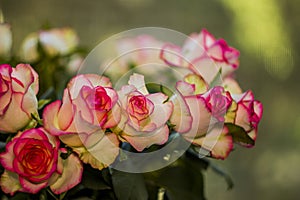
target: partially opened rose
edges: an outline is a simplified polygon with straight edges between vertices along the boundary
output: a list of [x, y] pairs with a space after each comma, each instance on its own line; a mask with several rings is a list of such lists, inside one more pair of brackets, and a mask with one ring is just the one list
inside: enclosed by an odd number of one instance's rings
[[59, 100], [52, 103], [44, 109], [43, 117], [45, 129], [46, 129], [53, 135], [58, 136], [64, 143], [73, 148], [84, 162], [90, 164], [94, 167], [100, 169], [109, 165], [113, 162], [119, 153], [119, 141], [116, 135], [110, 133], [106, 133], [106, 129], [116, 126], [120, 119], [120, 110], [117, 104], [118, 96], [112, 87], [110, 80], [105, 77], [92, 74], [85, 74], [74, 77], [69, 83], [67, 88], [65, 89], [62, 101]]
[[237, 105], [235, 112], [235, 117], [233, 123], [244, 128], [244, 129], [253, 140], [256, 140], [257, 135], [257, 131], [258, 125], [262, 117], [263, 109], [262, 103], [254, 99], [254, 96], [251, 90], [241, 94], [236, 95], [232, 95], [233, 99], [236, 101]]
[[191, 34], [182, 47], [177, 46], [172, 44], [166, 44], [162, 50], [161, 54], [161, 58], [168, 64], [172, 66], [185, 67], [190, 69], [195, 73], [200, 75], [204, 77], [206, 81], [210, 83], [218, 73], [221, 69], [222, 76], [224, 77], [230, 74], [239, 67], [239, 62], [239, 51], [234, 48], [229, 46], [225, 40], [221, 39], [217, 39], [204, 28], [199, 34]]
[[27, 64], [19, 64], [14, 68], [7, 64], [2, 64], [4, 65], [0, 65], [0, 131], [2, 132], [11, 133], [16, 132], [24, 127], [28, 124], [31, 119], [31, 114], [37, 114], [37, 100], [36, 95], [38, 92], [39, 87], [38, 84], [38, 77], [37, 73], [33, 70], [31, 66]]
[[80, 182], [83, 168], [78, 158], [71, 154], [65, 161], [60, 156], [61, 150], [58, 148], [60, 143], [58, 139], [50, 135], [42, 128], [37, 129], [31, 129], [24, 132], [21, 132], [8, 143], [7, 143], [5, 152], [0, 154], [0, 163], [5, 169], [5, 170], [0, 179], [0, 184], [3, 191], [12, 195], [18, 191], [32, 193], [37, 193], [42, 189], [49, 186], [54, 193], [59, 194], [68, 190], [76, 185]]
[[[185, 78], [185, 81], [179, 81], [176, 86], [181, 98], [173, 97], [170, 99], [175, 103], [174, 111], [169, 121], [175, 126], [174, 129], [182, 135], [187, 140], [198, 146], [202, 147], [209, 151], [213, 157], [223, 159], [227, 157], [232, 148], [233, 144], [232, 138], [228, 133], [228, 129], [222, 128], [225, 120], [226, 113], [231, 105], [232, 99], [229, 93], [224, 91], [223, 87], [217, 86], [207, 91], [207, 86], [201, 77], [194, 75], [190, 75]], [[195, 84], [191, 84], [186, 81], [191, 81], [193, 80]], [[180, 104], [176, 102], [183, 97]]]
[[166, 123], [168, 119], [169, 119], [173, 109], [173, 104], [165, 101], [169, 98], [162, 93], [156, 93], [150, 94], [145, 86], [144, 76], [137, 74], [133, 74], [130, 78], [129, 85], [123, 86], [118, 93], [122, 109], [121, 121], [118, 125], [118, 128], [114, 129], [114, 132], [120, 135], [121, 138], [125, 140], [133, 146], [136, 150], [141, 151], [150, 146], [154, 144], [164, 144], [168, 139], [169, 133], [169, 129]]

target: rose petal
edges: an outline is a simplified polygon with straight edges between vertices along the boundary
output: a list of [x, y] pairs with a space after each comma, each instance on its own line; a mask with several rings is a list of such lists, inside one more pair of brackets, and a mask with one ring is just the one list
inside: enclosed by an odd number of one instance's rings
[[[255, 128], [253, 129], [249, 132], [248, 133], [248, 134], [251, 138], [252, 139], [255, 141], [257, 137], [257, 129]], [[246, 144], [246, 147], [253, 147], [252, 145], [248, 145], [248, 146]]]
[[193, 117], [192, 125], [191, 129], [187, 132], [183, 134], [183, 137], [192, 139], [193, 138], [202, 136], [207, 133], [209, 125], [210, 125], [211, 121], [211, 114], [206, 105], [205, 101], [202, 97], [198, 96], [191, 96], [185, 98], [186, 102], [189, 107], [191, 113], [192, 119]]
[[248, 108], [244, 105], [242, 104], [238, 104], [236, 115], [235, 122], [235, 124], [242, 127], [247, 131], [249, 131], [251, 128], [250, 120], [251, 118], [251, 114], [252, 114]]
[[15, 173], [11, 172], [7, 170], [5, 170], [0, 179], [0, 183], [2, 191], [11, 195], [15, 195], [13, 194], [18, 191], [23, 187], [20, 184], [18, 175]]
[[[0, 117], [1, 118], [0, 123], [0, 131], [7, 132], [12, 132], [10, 133], [16, 132], [26, 126], [29, 121], [30, 121], [31, 117], [31, 116], [24, 112], [20, 107], [20, 106], [22, 103], [22, 101], [23, 95], [19, 93], [15, 93], [12, 97], [10, 104], [4, 116]], [[16, 116], [18, 116], [17, 121], [11, 120], [16, 118]]]
[[74, 119], [74, 124], [75, 132], [80, 133], [85, 133], [90, 134], [100, 129], [100, 127], [98, 123], [92, 124], [85, 120], [82, 115], [80, 110], [79, 112], [75, 112]]
[[43, 182], [38, 184], [36, 183], [34, 184], [24, 178], [20, 177], [19, 176], [19, 180], [21, 185], [24, 191], [25, 190], [27, 192], [34, 194], [38, 193], [39, 191], [47, 186], [48, 182]]
[[185, 76], [184, 81], [195, 86], [195, 90], [194, 94], [202, 94], [208, 91], [209, 87], [207, 83], [205, 81], [200, 75], [194, 74], [187, 74], [189, 75]]
[[216, 40], [214, 36], [205, 29], [203, 29], [200, 33], [199, 37], [202, 39], [204, 46], [207, 49], [208, 48], [215, 43]]
[[188, 64], [189, 65], [195, 58], [199, 57], [204, 53], [205, 49], [203, 45], [202, 38], [199, 36], [202, 36], [195, 33], [192, 33], [187, 39], [184, 43], [181, 51], [184, 58]]
[[47, 142], [48, 138], [43, 130], [44, 129], [30, 129], [28, 130], [27, 130], [21, 134], [20, 138], [25, 139], [23, 138], [33, 139], [42, 140], [46, 140]]
[[160, 54], [160, 58], [167, 64], [171, 66], [182, 67], [187, 67], [188, 65], [186, 61], [184, 60], [181, 52], [181, 48], [178, 46], [171, 44], [165, 44], [167, 45], [163, 46]]
[[191, 128], [193, 119], [192, 118], [189, 107], [188, 106], [184, 99], [184, 97], [179, 94], [174, 94], [170, 99], [171, 103], [172, 101], [174, 106], [170, 119], [171, 124], [175, 125], [174, 130], [180, 133], [184, 133], [190, 130]]
[[136, 73], [134, 73], [134, 74], [130, 76], [130, 78], [128, 82], [128, 84], [133, 86], [140, 92], [144, 95], [145, 95], [149, 94], [147, 89], [145, 85], [144, 78], [144, 76]]
[[201, 141], [197, 141], [202, 145], [200, 146], [206, 149], [211, 151], [211, 154], [214, 158], [223, 160], [228, 157], [229, 154], [233, 148], [233, 141], [232, 137], [228, 133], [228, 128], [226, 127], [220, 128], [222, 127], [213, 127], [208, 133], [205, 137], [201, 138]]
[[221, 78], [221, 74], [219, 73], [220, 69], [221, 66], [216, 62], [206, 55], [202, 55], [204, 56], [199, 57], [192, 61], [191, 65], [189, 67], [193, 72], [203, 77], [208, 84], [210, 84], [215, 78], [215, 77], [219, 75]]
[[82, 142], [81, 137], [77, 134], [79, 133], [66, 133], [68, 134], [63, 134], [59, 136], [59, 138], [62, 142], [71, 147], [78, 147], [83, 145]]
[[160, 127], [164, 125], [170, 117], [172, 113], [173, 109], [173, 103], [171, 102], [165, 102], [168, 98], [167, 96], [162, 93], [153, 93], [155, 94], [151, 94], [147, 95], [147, 98], [154, 103], [154, 110], [150, 116], [151, 123], [153, 123], [157, 126], [155, 127]]
[[122, 105], [124, 110], [127, 110], [127, 101], [129, 94], [130, 94], [137, 91], [137, 90], [134, 86], [130, 85], [124, 85], [126, 86], [122, 86], [121, 90], [118, 91], [119, 100], [121, 104]]
[[14, 145], [15, 143], [11, 141], [12, 142], [7, 143], [6, 146], [6, 151], [0, 154], [0, 162], [3, 167], [8, 170], [13, 171], [14, 171], [13, 165], [13, 161], [15, 157], [14, 153], [13, 152]]
[[[90, 108], [86, 97], [94, 92], [93, 88], [92, 88], [85, 86], [80, 89], [80, 92], [78, 96], [72, 100], [72, 104], [74, 105], [74, 111], [76, 108], [77, 112], [80, 112], [81, 114], [82, 119], [92, 124], [97, 125], [98, 125], [97, 117], [96, 112], [94, 112], [93, 108]], [[76, 114], [75, 111], [74, 113]]]
[[33, 90], [31, 89], [29, 89], [25, 94], [21, 102], [21, 108], [25, 114], [26, 112], [26, 114], [31, 117], [31, 114], [36, 114], [38, 113], [37, 108], [38, 110], [38, 102], [35, 94]]
[[72, 154], [65, 160], [63, 160], [63, 166], [64, 166], [62, 174], [57, 180], [54, 184], [50, 185], [51, 190], [56, 194], [60, 194], [67, 191], [75, 186], [81, 182], [82, 175], [83, 169], [82, 165], [78, 157], [73, 154]]
[[258, 118], [257, 120], [260, 121], [262, 117], [263, 111], [263, 104], [260, 102], [256, 100], [253, 102], [253, 105], [254, 111]]
[[114, 105], [112, 109], [108, 114], [107, 122], [102, 126], [103, 129], [115, 127], [120, 121], [121, 119], [121, 109], [119, 105], [117, 104], [115, 105]]
[[227, 49], [225, 49], [227, 45], [227, 43], [223, 40], [219, 40], [213, 44], [210, 48], [207, 49], [207, 53], [216, 61], [224, 61], [223, 52]]
[[116, 104], [118, 100], [118, 96], [116, 91], [115, 90], [111, 88], [106, 87], [104, 88], [107, 94], [111, 99], [112, 106], [113, 105], [115, 105]]
[[176, 84], [176, 88], [180, 93], [181, 94], [184, 96], [191, 96], [195, 94], [195, 85], [193, 85], [183, 81], [178, 81]]
[[[121, 136], [125, 139], [138, 151], [142, 151], [146, 148], [152, 146], [150, 145], [156, 144], [161, 145], [167, 142], [169, 134], [169, 131], [168, 126], [164, 126], [160, 128], [159, 128], [152, 132], [144, 134], [140, 134], [140, 136], [135, 136], [131, 137], [131, 136], [125, 134]], [[125, 129], [125, 131], [132, 132], [136, 131], [135, 130], [131, 128], [127, 128], [129, 129]]]
[[90, 148], [97, 144], [98, 143], [103, 139], [104, 139], [105, 135], [105, 134], [104, 130], [98, 129], [100, 130], [97, 130], [91, 134], [79, 133], [78, 135], [83, 144], [81, 145], [84, 146], [86, 147], [84, 148]]
[[106, 134], [98, 143], [93, 145], [93, 146], [85, 148], [86, 147], [74, 148], [74, 151], [78, 153], [80, 155], [80, 159], [85, 163], [87, 163], [91, 164], [91, 166], [100, 170], [103, 168], [108, 166], [114, 162], [119, 153], [119, 141], [116, 135], [112, 133], [110, 134]]
[[62, 104], [57, 114], [58, 120], [59, 129], [63, 130], [61, 131], [66, 131], [71, 125], [72, 121], [73, 123], [73, 118], [74, 112], [71, 100], [69, 94], [69, 92], [66, 88], [64, 91], [63, 97]]
[[242, 90], [239, 85], [237, 81], [232, 78], [228, 77], [224, 78], [226, 79], [223, 79], [223, 83], [222, 85], [226, 91], [228, 91], [232, 94], [242, 94]]
[[35, 84], [31, 87], [34, 89], [35, 94], [37, 93], [38, 89], [38, 76], [37, 74], [32, 68], [29, 64], [18, 64], [14, 69], [11, 76], [12, 76], [13, 80], [13, 91], [16, 92], [20, 92], [24, 94], [32, 84]]
[[[66, 133], [60, 130], [59, 125], [59, 123], [57, 115], [58, 113], [62, 102], [59, 100], [57, 100], [50, 104], [45, 107], [43, 112], [43, 116], [44, 128], [48, 131], [53, 135], [58, 136]], [[62, 120], [64, 119], [63, 117]]]
[[79, 95], [80, 89], [81, 88], [85, 86], [87, 86], [91, 88], [93, 88], [97, 86], [108, 87], [112, 87], [112, 85], [110, 81], [107, 77], [101, 76], [94, 74], [80, 74], [82, 75], [78, 75], [71, 79], [71, 80], [68, 84], [68, 86], [67, 86], [70, 92], [71, 98], [73, 99], [77, 97]]
[[11, 66], [6, 64], [2, 64], [1, 66], [0, 64], [0, 116], [3, 115], [6, 111], [11, 101], [12, 92], [11, 87], [11, 78], [12, 68]]

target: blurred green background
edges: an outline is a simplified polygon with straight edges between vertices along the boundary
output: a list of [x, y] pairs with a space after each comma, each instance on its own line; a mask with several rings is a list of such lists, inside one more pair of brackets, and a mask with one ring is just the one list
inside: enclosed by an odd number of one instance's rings
[[81, 40], [81, 44], [91, 49], [101, 41], [116, 33], [133, 28], [148, 26], [155, 26], [173, 29], [186, 34], [193, 32], [199, 32], [202, 28], [206, 28], [218, 38], [222, 37], [230, 44], [241, 51], [240, 68], [237, 72], [237, 77], [243, 90], [252, 88], [256, 97], [264, 103], [264, 115], [259, 128], [259, 134], [255, 148], [251, 149], [238, 148], [224, 161], [213, 161], [232, 176], [235, 186], [233, 190], [227, 192], [225, 181], [210, 170], [205, 175], [205, 184], [206, 197], [213, 200], [218, 199], [243, 200], [262, 199], [300, 199], [300, 175], [299, 171], [300, 161], [300, 87], [299, 83], [300, 61], [300, 21], [300, 0], [191, 0], [187, 1], [181, 0], [92, 0], [85, 1], [79, 0], [51, 0], [46, 1], [28, 0], [24, 1], [10, 0], [1, 0], [0, 5], [6, 21], [11, 24], [14, 36], [14, 49], [16, 50], [25, 36], [29, 33], [38, 30], [42, 25], [47, 23], [54, 27], [71, 26], [77, 31]]

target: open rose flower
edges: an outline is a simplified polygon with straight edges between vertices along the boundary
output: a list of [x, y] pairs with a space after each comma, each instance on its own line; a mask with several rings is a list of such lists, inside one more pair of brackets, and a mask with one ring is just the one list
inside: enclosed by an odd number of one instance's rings
[[115, 127], [120, 120], [120, 110], [117, 103], [118, 95], [112, 87], [110, 80], [105, 77], [92, 74], [85, 74], [74, 77], [69, 83], [67, 88], [65, 89], [62, 101], [59, 100], [52, 103], [44, 109], [43, 117], [45, 129], [46, 129], [53, 135], [58, 136], [64, 143], [73, 148], [84, 162], [90, 164], [95, 168], [101, 169], [113, 163], [119, 152], [119, 141], [116, 135], [111, 133], [105, 133], [106, 129]]
[[28, 124], [31, 119], [31, 114], [37, 114], [37, 100], [36, 95], [38, 92], [38, 76], [36, 72], [32, 69], [30, 65], [26, 64], [20, 64], [13, 68], [7, 64], [2, 64], [0, 67], [0, 131], [10, 133], [16, 132], [24, 127]]
[[200, 34], [192, 33], [181, 48], [177, 46], [172, 44], [166, 44], [163, 49], [161, 53], [161, 58], [168, 64], [172, 66], [184, 67], [188, 68], [194, 72], [204, 77], [206, 81], [210, 83], [218, 73], [221, 68], [222, 76], [224, 77], [230, 74], [239, 67], [239, 62], [239, 51], [228, 45], [225, 40], [221, 39], [215, 39], [213, 35], [208, 32], [207, 30], [203, 29]]
[[60, 153], [65, 150], [59, 148], [60, 141], [55, 137], [50, 135], [42, 128], [30, 129], [24, 132], [21, 132], [6, 145], [6, 151], [0, 154], [0, 163], [5, 169], [5, 170], [0, 179], [0, 184], [3, 191], [12, 195], [18, 191], [30, 193], [37, 193], [42, 189], [49, 186], [55, 194], [59, 194], [72, 188], [80, 182], [83, 168], [78, 158], [71, 154], [65, 161], [60, 157]]
[[[226, 114], [230, 107], [232, 102], [232, 99], [229, 93], [225, 91], [221, 86], [217, 86], [207, 91], [207, 86], [203, 79], [196, 75], [190, 75], [184, 79], [187, 81], [179, 81], [176, 86], [176, 87], [181, 97], [172, 97], [171, 100], [174, 101], [174, 112], [170, 118], [170, 122], [175, 125], [174, 129], [182, 135], [187, 140], [198, 146], [201, 146], [209, 151], [213, 157], [223, 159], [227, 157], [233, 146], [232, 138], [228, 133], [228, 129], [222, 127], [223, 122], [224, 124]], [[177, 103], [182, 97], [181, 104]], [[195, 84], [190, 84], [191, 80]], [[200, 92], [202, 93], [197, 93], [196, 91]]]
[[50, 56], [62, 55], [66, 55], [74, 50], [78, 45], [79, 40], [77, 35], [73, 29], [66, 27], [62, 28], [58, 28], [47, 30], [43, 30], [29, 34], [25, 39], [22, 44], [20, 50], [20, 56], [23, 61], [30, 62], [35, 62], [39, 58], [38, 45], [40, 44], [45, 52]]
[[9, 24], [4, 23], [0, 23], [0, 58], [5, 59], [9, 58], [11, 53], [12, 41], [12, 37], [11, 28]]
[[251, 91], [247, 91], [247, 92], [240, 94], [236, 95], [232, 95], [233, 98], [237, 105], [235, 112], [235, 118], [234, 118], [232, 123], [242, 127], [248, 134], [253, 140], [256, 140], [257, 135], [257, 131], [258, 125], [262, 117], [263, 109], [262, 103], [254, 99], [254, 95]]
[[119, 123], [118, 128], [114, 129], [114, 132], [119, 134], [121, 138], [125, 139], [129, 143], [138, 151], [141, 151], [150, 146], [154, 144], [164, 144], [168, 140], [169, 132], [168, 126], [166, 124], [167, 120], [169, 119], [173, 109], [173, 104], [170, 102], [166, 102], [168, 97], [162, 93], [157, 93], [149, 94], [144, 82], [144, 76], [137, 74], [133, 74], [130, 78], [129, 85], [123, 86], [119, 92], [118, 91], [120, 102], [121, 102], [122, 112], [121, 122]]

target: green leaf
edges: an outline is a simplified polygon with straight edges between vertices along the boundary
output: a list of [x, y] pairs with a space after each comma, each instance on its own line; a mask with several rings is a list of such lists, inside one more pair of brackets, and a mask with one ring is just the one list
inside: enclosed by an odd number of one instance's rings
[[189, 162], [190, 164], [195, 166], [197, 165], [201, 168], [205, 170], [207, 170], [208, 167], [214, 171], [217, 174], [224, 178], [227, 184], [227, 186], [228, 190], [232, 189], [234, 184], [230, 176], [219, 167], [212, 162], [208, 158], [202, 157], [200, 158], [198, 153], [192, 148], [188, 148], [190, 149], [185, 153], [186, 157], [185, 157], [187, 161], [186, 162], [190, 161]]
[[112, 178], [113, 188], [114, 190], [118, 200], [147, 200], [148, 198], [148, 192], [147, 192], [145, 183], [144, 178], [141, 174], [136, 173], [136, 174], [124, 172], [112, 169]]
[[38, 110], [40, 110], [46, 105], [51, 102], [51, 99], [40, 99], [38, 102]]
[[98, 170], [88, 166], [85, 166], [82, 177], [82, 181], [81, 183], [87, 188], [94, 190], [106, 190], [113, 189], [109, 185], [105, 180], [103, 176], [101, 171]]
[[221, 76], [222, 72], [222, 68], [220, 68], [220, 69], [217, 74], [216, 74], [214, 78], [209, 85], [211, 89], [212, 88], [216, 86], [222, 85], [222, 81]]
[[170, 97], [174, 94], [171, 89], [168, 88], [160, 84], [154, 83], [147, 83], [146, 86], [150, 94], [151, 93], [155, 93], [160, 92], [168, 96], [169, 97]]
[[255, 141], [251, 138], [243, 128], [234, 124], [230, 123], [225, 123], [225, 125], [229, 130], [229, 135], [230, 133], [234, 141], [235, 142], [240, 143], [240, 144], [249, 146], [249, 145], [253, 146], [255, 145]]
[[23, 193], [19, 192], [17, 193], [11, 198], [9, 199], [14, 200], [26, 200], [30, 199], [30, 195], [26, 193]]
[[5, 142], [0, 141], [0, 150], [3, 150], [1, 149], [5, 150], [6, 144]]
[[230, 190], [232, 189], [234, 185], [233, 181], [230, 176], [219, 167], [213, 163], [211, 162], [209, 162], [209, 167], [217, 174], [223, 177], [225, 180], [227, 184], [227, 189]]
[[[162, 196], [167, 196], [167, 199], [172, 200], [180, 200], [184, 199], [195, 200], [201, 200], [205, 199], [204, 194], [204, 184], [202, 172], [203, 168], [198, 161], [198, 159], [195, 160], [190, 158], [183, 157], [171, 165], [158, 171], [144, 174], [147, 179], [147, 183], [156, 183], [159, 188], [156, 193], [157, 197]], [[151, 188], [154, 188], [153, 184]]]

